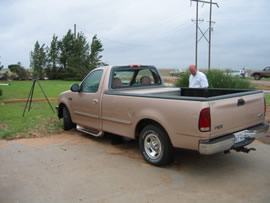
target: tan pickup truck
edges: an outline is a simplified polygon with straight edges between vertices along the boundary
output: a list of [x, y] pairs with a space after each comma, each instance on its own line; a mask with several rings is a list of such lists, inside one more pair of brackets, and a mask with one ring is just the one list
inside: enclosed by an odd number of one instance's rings
[[201, 154], [208, 155], [233, 149], [245, 152], [250, 151], [245, 146], [253, 142], [256, 137], [263, 136], [268, 129], [268, 124], [264, 124], [265, 110], [265, 101], [263, 92], [259, 90], [218, 89], [166, 88], [157, 69], [153, 66], [129, 65], [131, 66], [109, 66], [95, 69], [87, 75], [80, 85], [76, 84], [71, 86], [71, 90], [64, 92], [59, 96], [58, 116], [64, 120], [64, 129], [68, 130], [76, 126], [77, 130], [96, 136], [101, 136], [107, 132], [134, 139], [138, 139], [141, 152], [146, 161], [154, 165], [163, 165], [168, 163], [172, 160], [174, 148], [183, 148], [197, 151]]

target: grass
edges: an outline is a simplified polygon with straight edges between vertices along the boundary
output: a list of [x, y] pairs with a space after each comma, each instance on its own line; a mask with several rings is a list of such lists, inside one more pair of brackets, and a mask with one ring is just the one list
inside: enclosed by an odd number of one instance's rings
[[267, 103], [269, 106], [270, 102], [270, 94], [265, 94], [266, 105]]
[[[9, 83], [11, 86], [0, 86], [4, 94], [0, 98], [0, 139], [3, 139], [15, 137], [34, 136], [38, 136], [49, 133], [62, 131], [62, 121], [59, 120], [56, 113], [53, 113], [47, 101], [43, 102], [33, 102], [31, 106], [31, 110], [25, 112], [25, 116], [23, 118], [22, 116], [25, 105], [25, 103], [20, 103], [4, 104], [3, 101], [13, 99], [27, 99], [33, 82], [31, 81], [14, 81], [10, 82], [0, 82], [3, 83]], [[40, 83], [49, 98], [57, 97], [62, 92], [69, 89], [71, 84], [76, 83], [71, 81], [40, 81]], [[33, 98], [45, 98], [38, 84], [36, 83], [34, 91]], [[53, 108], [57, 105], [56, 101], [51, 102]]]
[[[11, 85], [9, 86], [0, 86], [0, 88], [3, 92], [2, 99], [0, 99], [1, 103], [1, 100], [20, 99], [27, 99], [28, 96], [33, 83], [33, 81], [13, 81], [11, 82], [0, 82], [3, 83], [7, 83]], [[68, 90], [73, 83], [78, 83], [80, 82], [68, 81], [62, 81], [52, 80], [50, 81], [39, 81], [47, 96], [48, 97], [58, 97], [59, 93], [63, 91]], [[44, 98], [44, 96], [41, 89], [38, 84], [36, 82], [34, 91], [33, 98]]]

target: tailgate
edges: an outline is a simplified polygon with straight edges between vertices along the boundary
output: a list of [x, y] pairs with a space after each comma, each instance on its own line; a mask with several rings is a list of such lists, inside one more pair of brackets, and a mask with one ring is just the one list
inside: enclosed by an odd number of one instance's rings
[[231, 133], [236, 132], [255, 125], [264, 122], [264, 95], [265, 94], [261, 93], [254, 94], [243, 96], [229, 98], [225, 99], [210, 101], [209, 102], [211, 114], [211, 138]]

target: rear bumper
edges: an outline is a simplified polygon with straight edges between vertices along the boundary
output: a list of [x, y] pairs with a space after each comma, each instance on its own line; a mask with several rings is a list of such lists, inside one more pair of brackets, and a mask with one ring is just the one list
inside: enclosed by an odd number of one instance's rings
[[199, 144], [199, 150], [200, 154], [207, 155], [215, 154], [216, 153], [221, 152], [232, 149], [236, 149], [240, 147], [242, 147], [251, 143], [257, 138], [265, 136], [265, 134], [270, 126], [267, 124], [261, 124], [250, 128], [249, 128], [244, 131], [245, 139], [246, 140], [236, 143], [235, 142], [236, 139], [234, 134], [232, 134], [226, 135], [221, 137], [206, 141], [201, 141]]

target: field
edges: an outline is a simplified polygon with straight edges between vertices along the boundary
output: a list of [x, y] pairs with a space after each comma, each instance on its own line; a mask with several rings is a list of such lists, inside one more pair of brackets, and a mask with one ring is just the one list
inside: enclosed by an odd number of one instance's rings
[[[27, 99], [33, 82], [31, 81], [13, 81], [11, 82], [0, 82], [10, 84], [10, 86], [0, 86], [4, 94], [0, 98], [0, 139], [6, 138], [26, 136], [39, 136], [45, 134], [62, 130], [62, 122], [58, 120], [57, 114], [52, 111], [47, 101], [43, 102], [32, 102], [31, 109], [28, 113], [28, 108], [24, 117], [22, 117], [25, 106], [25, 103], [14, 103], [6, 104], [2, 103], [6, 100], [19, 99]], [[56, 98], [62, 92], [69, 89], [71, 84], [75, 83], [71, 81], [39, 81], [44, 90], [46, 94], [49, 98]], [[45, 98], [37, 82], [34, 91], [33, 98]], [[56, 113], [55, 107], [58, 103], [55, 101], [50, 101]]]

